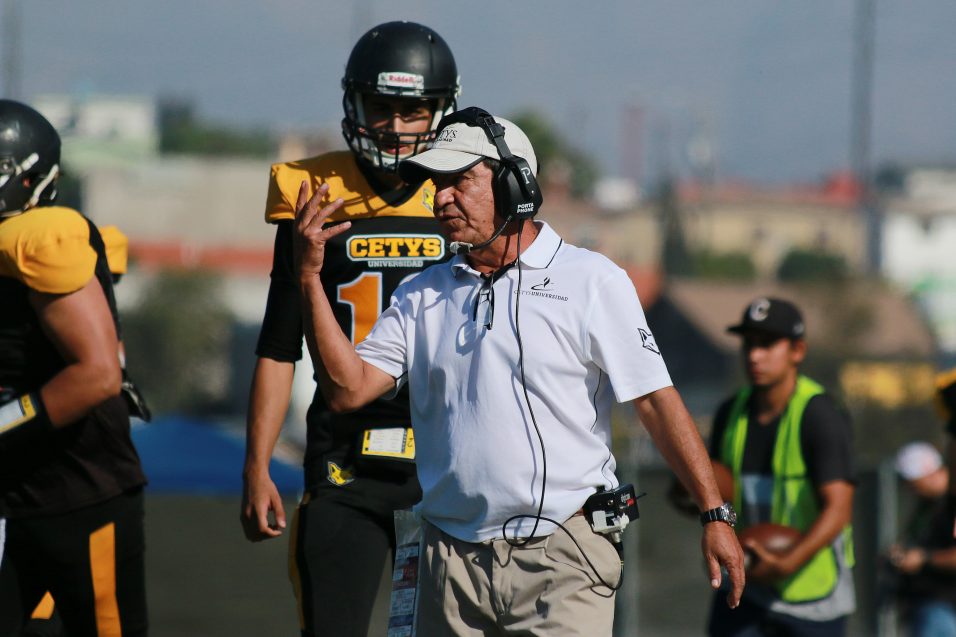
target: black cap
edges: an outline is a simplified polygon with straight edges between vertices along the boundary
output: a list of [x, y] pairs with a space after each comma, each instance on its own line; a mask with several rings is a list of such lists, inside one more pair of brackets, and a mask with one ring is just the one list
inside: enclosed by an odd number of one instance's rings
[[795, 305], [787, 301], [779, 299], [762, 297], [752, 301], [744, 311], [740, 323], [729, 327], [728, 331], [734, 333], [741, 334], [749, 332], [759, 332], [789, 338], [803, 338], [805, 334], [805, 325], [800, 311]]

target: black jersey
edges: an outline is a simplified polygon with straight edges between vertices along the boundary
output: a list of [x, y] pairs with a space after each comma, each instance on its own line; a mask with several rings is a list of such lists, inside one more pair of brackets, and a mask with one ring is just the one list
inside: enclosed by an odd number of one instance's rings
[[[118, 318], [103, 242], [94, 224], [71, 208], [40, 207], [0, 222], [0, 297], [4, 302], [0, 315], [0, 387], [8, 397], [36, 391], [66, 365], [53, 343], [47, 338], [29, 301], [30, 290], [61, 295], [80, 289], [95, 277], [101, 284], [118, 330]], [[0, 445], [0, 497], [9, 518], [65, 512], [102, 501], [146, 483], [130, 436], [128, 411], [119, 394], [100, 404], [80, 421], [53, 432], [40, 443], [23, 449], [21, 445]]]
[[[300, 184], [305, 179], [313, 190], [323, 183], [328, 183], [327, 203], [341, 196], [346, 204], [326, 223], [352, 222], [351, 228], [327, 244], [322, 280], [336, 318], [343, 331], [356, 344], [366, 337], [375, 321], [388, 304], [395, 287], [424, 268], [447, 258], [446, 244], [437, 227], [432, 212], [433, 188], [430, 182], [410, 188], [388, 202], [372, 189], [350, 152], [336, 152], [306, 160], [274, 165], [272, 171], [266, 213], [267, 221], [277, 224], [273, 265], [267, 306], [256, 352], [258, 356], [290, 363], [301, 358], [303, 332], [299, 283], [292, 261], [292, 242], [294, 207]], [[318, 390], [309, 409], [305, 466], [307, 489], [328, 482], [341, 485], [351, 480], [358, 461], [359, 474], [377, 471], [374, 461], [363, 466], [357, 452], [363, 432], [372, 429], [411, 426], [406, 387], [394, 399], [378, 399], [349, 414], [332, 414]], [[392, 464], [385, 470], [401, 472], [401, 465]], [[411, 474], [414, 468], [409, 463], [403, 473]]]

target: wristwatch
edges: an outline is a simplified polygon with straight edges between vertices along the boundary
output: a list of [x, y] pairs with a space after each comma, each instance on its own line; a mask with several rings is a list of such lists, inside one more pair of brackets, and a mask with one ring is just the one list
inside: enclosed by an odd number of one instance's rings
[[734, 528], [737, 520], [737, 515], [733, 507], [729, 502], [725, 502], [724, 504], [718, 507], [705, 511], [700, 514], [700, 519], [702, 526], [706, 526], [708, 523], [720, 521], [725, 523]]

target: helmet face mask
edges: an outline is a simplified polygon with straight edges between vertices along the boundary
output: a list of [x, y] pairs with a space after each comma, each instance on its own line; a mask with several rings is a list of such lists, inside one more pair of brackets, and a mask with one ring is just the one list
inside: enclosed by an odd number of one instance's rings
[[60, 139], [52, 125], [39, 113], [25, 104], [10, 100], [0, 100], [0, 219], [19, 214], [36, 206], [51, 203], [56, 197], [55, 181], [59, 173]]
[[[425, 150], [434, 138], [438, 123], [444, 115], [455, 110], [457, 97], [460, 91], [457, 69], [452, 53], [442, 38], [426, 26], [409, 22], [391, 22], [373, 28], [358, 41], [350, 55], [342, 82], [344, 118], [342, 122], [343, 135], [358, 160], [379, 171], [396, 173], [401, 160]], [[428, 106], [429, 120], [420, 132], [396, 132], [384, 121], [371, 115], [380, 103], [385, 103], [390, 111], [388, 120], [397, 112], [403, 121], [418, 120], [424, 105]]]

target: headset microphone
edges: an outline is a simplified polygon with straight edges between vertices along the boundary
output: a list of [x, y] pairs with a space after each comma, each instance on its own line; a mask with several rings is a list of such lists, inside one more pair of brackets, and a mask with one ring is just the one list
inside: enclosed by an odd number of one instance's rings
[[493, 234], [488, 240], [481, 242], [477, 245], [465, 242], [454, 241], [449, 243], [449, 250], [456, 255], [463, 255], [475, 250], [479, 250], [491, 244], [494, 240], [498, 238], [508, 224], [513, 219], [509, 216]]

